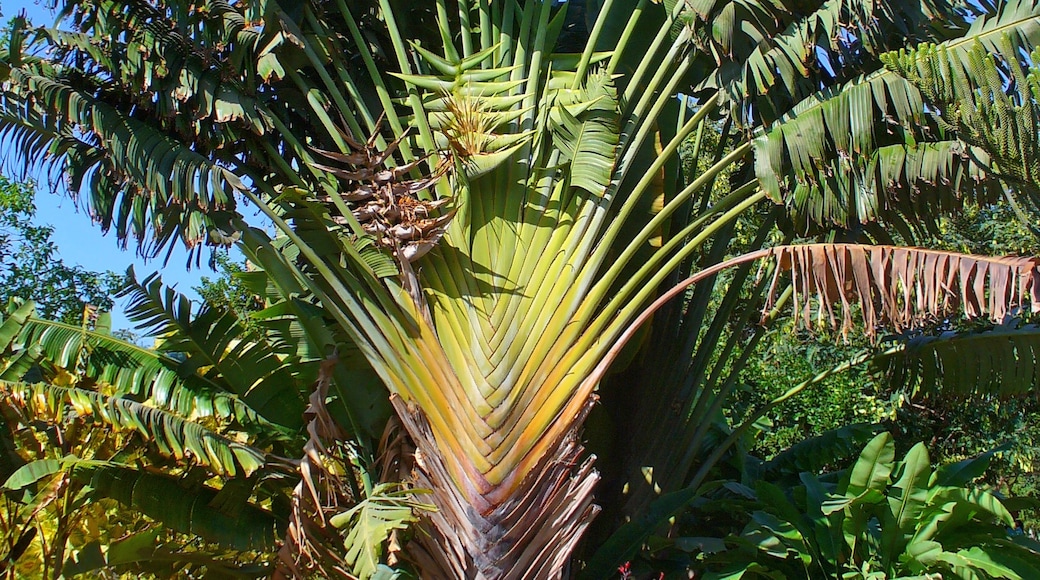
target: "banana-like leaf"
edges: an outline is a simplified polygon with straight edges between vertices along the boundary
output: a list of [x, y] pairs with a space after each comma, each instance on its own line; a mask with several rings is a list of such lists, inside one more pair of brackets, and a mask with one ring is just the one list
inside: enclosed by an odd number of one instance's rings
[[34, 303], [27, 301], [19, 305], [9, 309], [7, 316], [0, 327], [0, 352], [6, 352], [14, 346], [15, 341], [18, 337], [25, 323], [31, 316], [34, 311]]
[[869, 442], [864, 448], [851, 471], [849, 482], [846, 487], [846, 494], [855, 496], [869, 490], [880, 492], [888, 485], [895, 458], [895, 450], [892, 436], [888, 433], [881, 433]]
[[13, 473], [3, 484], [3, 489], [16, 491], [35, 484], [65, 470], [70, 464], [66, 457], [65, 459], [44, 459], [32, 461], [22, 466]]
[[[983, 489], [966, 489], [962, 487], [953, 487], [942, 489], [934, 489], [930, 491], [929, 502], [933, 504], [946, 504], [953, 502], [978, 514], [989, 514], [1001, 524], [1013, 529], [1015, 525], [1015, 519], [1009, 511], [995, 494]], [[933, 480], [938, 479], [933, 474]]]
[[[38, 138], [46, 139], [48, 135], [69, 135], [62, 139], [51, 138], [46, 160], [40, 158], [29, 161], [33, 166], [41, 163], [70, 173], [74, 187], [87, 186], [92, 206], [103, 216], [102, 227], [108, 229], [114, 225], [120, 238], [151, 229], [159, 233], [157, 243], [164, 245], [171, 239], [181, 238], [195, 245], [208, 239], [210, 230], [225, 225], [226, 215], [216, 221], [192, 219], [185, 213], [184, 208], [197, 208], [203, 217], [212, 209], [219, 213], [234, 206], [234, 193], [244, 187], [236, 175], [153, 128], [122, 113], [81, 90], [67, 85], [62, 80], [29, 70], [15, 69], [8, 83], [13, 93], [8, 100], [35, 103], [69, 123], [39, 128], [25, 125], [0, 123], [0, 134], [12, 133], [11, 139], [28, 138], [24, 133], [35, 130]], [[90, 135], [90, 141], [76, 140], [72, 126]], [[124, 216], [137, 213], [132, 233]], [[123, 179], [112, 179], [115, 174]]]
[[1013, 556], [1001, 555], [1001, 548], [983, 547], [974, 547], [954, 553], [944, 552], [936, 558], [950, 565], [956, 574], [961, 577], [976, 576], [980, 573], [991, 578], [1003, 578], [1017, 580], [1024, 580], [1040, 572], [1035, 563], [1024, 562]]
[[222, 555], [191, 549], [195, 546], [160, 542], [162, 530], [156, 527], [151, 529], [127, 535], [105, 546], [104, 553], [99, 541], [89, 542], [80, 548], [74, 556], [66, 560], [61, 573], [66, 577], [75, 577], [97, 573], [102, 570], [132, 570], [139, 573], [152, 574], [158, 577], [171, 577], [180, 574], [190, 574], [204, 570], [208, 574], [216, 574], [229, 578], [259, 578], [268, 577], [272, 574], [271, 566], [266, 563], [242, 564], [229, 558], [225, 559]]
[[114, 499], [126, 507], [140, 512], [181, 533], [196, 535], [210, 541], [238, 550], [270, 550], [275, 548], [277, 534], [282, 524], [274, 514], [247, 502], [232, 510], [213, 507], [219, 491], [204, 485], [186, 486], [175, 477], [118, 464], [73, 464], [72, 473], [75, 478], [89, 485], [94, 497]]
[[923, 443], [919, 443], [910, 449], [892, 476], [894, 480], [888, 491], [888, 504], [889, 510], [883, 513], [881, 524], [882, 528], [881, 540], [885, 551], [891, 554], [897, 554], [902, 552], [917, 528], [929, 497], [928, 483], [931, 475], [931, 468], [927, 451]]
[[854, 424], [825, 432], [817, 436], [803, 440], [777, 454], [763, 466], [764, 477], [770, 478], [789, 473], [796, 473], [804, 471], [818, 472], [828, 465], [832, 465], [854, 451], [862, 448], [866, 440], [877, 432], [880, 427], [870, 424]]
[[[1038, 203], [1036, 183], [1040, 175], [1040, 124], [1035, 99], [1040, 93], [1040, 68], [1034, 64], [1027, 67], [1020, 64], [1020, 53], [1033, 45], [1012, 32], [994, 47], [980, 42], [967, 51], [952, 50], [942, 45], [923, 45], [886, 55], [883, 59], [889, 68], [904, 76], [922, 91], [944, 122], [955, 128], [961, 138], [986, 151], [992, 159], [993, 171], [1014, 184], [1017, 199], [1028, 199], [1034, 209]], [[1009, 81], [1017, 85], [1014, 94], [1008, 94], [1005, 88]], [[1040, 52], [1034, 51], [1030, 61], [1035, 64]]]
[[86, 359], [82, 368], [86, 377], [112, 387], [115, 392], [149, 400], [156, 405], [184, 416], [212, 416], [222, 419], [234, 419], [247, 429], [265, 423], [254, 411], [235, 395], [224, 390], [222, 385], [197, 374], [183, 375], [177, 371], [181, 362], [164, 354], [123, 341], [106, 334], [58, 322], [29, 317], [22, 327], [19, 340], [40, 352], [40, 358], [59, 368], [76, 369], [81, 357]]
[[875, 67], [879, 53], [899, 48], [907, 41], [941, 41], [967, 28], [967, 19], [984, 15], [986, 7], [973, 5], [955, 13], [947, 3], [910, 1], [878, 3], [859, 0], [835, 0], [819, 2], [767, 2], [752, 0], [688, 2], [689, 24], [694, 30], [694, 42], [711, 54], [717, 65], [694, 91], [721, 88], [726, 95], [731, 113], [743, 126], [768, 125], [777, 120], [796, 103], [818, 90], [821, 84], [839, 82], [852, 71]]
[[376, 486], [370, 495], [350, 509], [331, 518], [332, 525], [345, 531], [346, 561], [351, 567], [351, 572], [361, 578], [369, 578], [375, 573], [382, 560], [384, 546], [393, 532], [406, 529], [418, 519], [422, 511], [435, 510], [434, 506], [422, 503], [415, 499], [414, 495], [421, 492], [413, 489], [400, 489], [397, 484], [384, 483]]
[[947, 486], [960, 487], [982, 476], [988, 468], [991, 460], [996, 454], [1006, 451], [1011, 447], [1010, 441], [998, 447], [974, 457], [954, 463], [941, 466], [935, 472], [932, 483], [941, 486]]
[[[59, 22], [56, 28], [29, 29], [22, 19], [11, 30], [2, 54], [5, 87], [0, 105], [0, 132], [18, 144], [24, 166], [67, 174], [72, 192], [80, 194], [104, 229], [114, 228], [120, 240], [137, 237], [144, 251], [155, 253], [177, 239], [199, 249], [202, 241], [227, 245], [234, 239], [227, 226], [235, 204], [234, 196], [243, 186], [233, 169], [237, 156], [252, 149], [254, 156], [264, 151], [257, 143], [244, 144], [268, 134], [267, 113], [257, 93], [260, 77], [227, 74], [229, 65], [252, 71], [276, 31], [260, 30], [250, 24], [262, 20], [263, 7], [235, 7], [218, 0], [163, 10], [148, 2], [59, 3]], [[55, 59], [39, 58], [44, 53], [56, 55]]]
[[[108, 461], [89, 460], [70, 455], [60, 459], [38, 460], [27, 464], [15, 472], [2, 486], [8, 490], [18, 490], [34, 484], [60, 473], [68, 473], [81, 482], [90, 485], [88, 493], [94, 499], [108, 498], [118, 501], [127, 507], [141, 512], [182, 533], [193, 534], [238, 550], [268, 549], [274, 546], [274, 534], [278, 524], [273, 514], [248, 503], [222, 505], [215, 501], [219, 494], [218, 490], [205, 486], [185, 487], [174, 477], [124, 464]], [[127, 552], [123, 557], [108, 558], [103, 565], [115, 565], [133, 561], [132, 554]]]
[[[722, 563], [757, 561], [762, 576], [791, 577], [813, 569], [813, 576], [839, 577], [858, 574], [867, 566], [884, 568], [887, 577], [922, 577], [926, 574], [948, 574], [950, 563], [957, 562], [957, 574], [967, 578], [1001, 569], [1007, 578], [1026, 578], [1040, 561], [1040, 554], [1013, 543], [1009, 530], [1014, 525], [1010, 512], [996, 496], [984, 489], [963, 487], [973, 476], [948, 485], [938, 483], [942, 470], [933, 472], [923, 445], [914, 446], [901, 461], [896, 461], [892, 437], [884, 432], [867, 444], [854, 467], [846, 472], [836, 489], [823, 483], [814, 472], [802, 472], [799, 484], [785, 490], [765, 482], [757, 483], [757, 498], [762, 508], [754, 513], [734, 551], [718, 560]], [[961, 557], [966, 552], [977, 554], [999, 553], [1008, 555], [999, 562], [981, 557], [976, 561]]]
[[[787, 118], [782, 119], [754, 139], [756, 172], [763, 187], [773, 200], [787, 206], [800, 231], [810, 230], [813, 226], [834, 224], [852, 229], [871, 221], [900, 218], [918, 229], [929, 226], [942, 214], [949, 214], [968, 200], [984, 204], [1001, 198], [998, 183], [986, 177], [987, 156], [983, 150], [944, 137], [938, 127], [929, 127], [921, 94], [908, 81], [889, 71], [882, 71], [825, 91], [800, 103]], [[890, 119], [886, 126], [873, 121], [878, 118]]]
[[27, 321], [31, 319], [34, 308], [32, 301], [27, 301], [19, 306], [10, 308], [7, 316], [0, 327], [0, 353], [4, 353], [0, 361], [0, 380], [15, 381], [21, 380], [40, 359], [42, 352], [40, 345], [32, 342], [27, 343], [23, 348], [18, 348], [16, 343]]
[[940, 335], [925, 335], [909, 338], [900, 351], [878, 357], [873, 363], [892, 384], [908, 386], [926, 397], [947, 396], [969, 397], [990, 395], [1011, 396], [1035, 392], [1040, 381], [1040, 328], [1033, 325], [1022, 326], [1002, 325], [989, 330], [963, 333], [945, 332]]
[[32, 413], [36, 417], [51, 421], [63, 421], [69, 407], [80, 417], [105, 424], [115, 429], [135, 430], [167, 456], [208, 467], [217, 474], [233, 476], [240, 473], [248, 476], [266, 464], [266, 454], [211, 430], [198, 423], [158, 408], [147, 406], [129, 399], [106, 396], [94, 391], [43, 384], [0, 383], [0, 389], [8, 396], [10, 401]]
[[[798, 103], [792, 110], [762, 132], [754, 141], [757, 174], [769, 196], [800, 213], [802, 222], [837, 223], [854, 230], [858, 224], [895, 215], [912, 225], [917, 221], [929, 227], [936, 218], [935, 207], [929, 212], [915, 202], [916, 193], [923, 189], [927, 199], [945, 200], [937, 208], [946, 212], [968, 199], [983, 203], [998, 199], [1003, 190], [985, 180], [988, 157], [982, 148], [957, 146], [931, 118], [920, 90], [896, 72], [882, 69], [837, 87], [826, 89]], [[976, 43], [994, 52], [1004, 39], [1012, 38], [1014, 48], [1030, 51], [1040, 43], [1040, 2], [1026, 0], [1005, 3], [994, 14], [977, 18], [965, 35], [938, 45], [951, 56], [965, 61]], [[887, 147], [905, 147], [908, 156], [920, 156], [904, 169], [882, 152]]]

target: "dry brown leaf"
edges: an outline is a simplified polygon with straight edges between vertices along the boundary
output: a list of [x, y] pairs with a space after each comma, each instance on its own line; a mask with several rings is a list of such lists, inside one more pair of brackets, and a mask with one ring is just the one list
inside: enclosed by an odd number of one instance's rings
[[354, 578], [341, 555], [342, 540], [337, 530], [329, 524], [327, 516], [340, 512], [354, 502], [346, 483], [326, 466], [329, 461], [341, 461], [332, 457], [338, 454], [329, 447], [346, 439], [346, 435], [338, 426], [328, 412], [325, 403], [334, 367], [338, 362], [335, 356], [323, 361], [305, 414], [309, 439], [304, 448], [304, 454], [299, 466], [300, 481], [294, 489], [291, 501], [292, 508], [284, 542], [279, 552], [279, 564], [274, 578]]
[[810, 329], [814, 319], [842, 332], [844, 337], [853, 326], [851, 305], [859, 305], [862, 311], [864, 331], [868, 337], [874, 337], [879, 327], [888, 326], [894, 331], [939, 321], [960, 308], [970, 318], [987, 317], [997, 323], [1015, 314], [1029, 301], [1032, 312], [1040, 311], [1040, 259], [1019, 257], [989, 257], [915, 248], [845, 244], [813, 244], [779, 247], [766, 251], [766, 258], [776, 265], [764, 313], [774, 308], [781, 278], [789, 272], [793, 282], [796, 321]]

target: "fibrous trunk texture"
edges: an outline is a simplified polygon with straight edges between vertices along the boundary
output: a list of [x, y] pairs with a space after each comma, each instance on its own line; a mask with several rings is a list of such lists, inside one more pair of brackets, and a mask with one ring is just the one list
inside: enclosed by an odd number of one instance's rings
[[[600, 510], [593, 502], [593, 490], [600, 476], [592, 467], [594, 457], [586, 455], [577, 434], [591, 403], [584, 408], [580, 416], [571, 418], [574, 425], [531, 472], [523, 476], [519, 487], [507, 495], [494, 488], [483, 496], [485, 508], [481, 510], [465, 497], [443, 463], [435, 438], [420, 410], [395, 396], [393, 403], [406, 429], [417, 445], [415, 486], [432, 490], [432, 500], [439, 510], [424, 518], [424, 530], [417, 533], [407, 551], [421, 570], [423, 577], [482, 580], [517, 579], [536, 580], [563, 578], [570, 555], [588, 525]], [[497, 503], [493, 498], [504, 495], [505, 499]]]

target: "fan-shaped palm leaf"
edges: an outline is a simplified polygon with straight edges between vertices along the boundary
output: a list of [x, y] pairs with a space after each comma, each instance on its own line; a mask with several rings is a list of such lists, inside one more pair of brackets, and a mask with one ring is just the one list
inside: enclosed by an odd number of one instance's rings
[[[242, 233], [249, 256], [269, 274], [261, 290], [274, 299], [265, 320], [302, 314], [299, 323], [238, 344], [235, 323], [216, 314], [194, 329], [186, 306], [177, 306], [150, 281], [136, 290], [140, 318], [160, 332], [173, 331], [167, 348], [188, 354], [184, 369], [222, 371], [229, 390], [273, 420], [283, 394], [272, 383], [239, 381], [254, 374], [222, 353], [232, 352], [292, 382], [295, 354], [274, 336], [307, 335], [311, 356], [331, 346], [347, 361], [322, 377], [347, 411], [338, 428], [360, 438], [355, 466], [365, 478], [370, 459], [363, 434], [378, 432], [378, 418], [362, 416], [380, 393], [377, 382], [352, 391], [350, 378], [378, 376], [419, 451], [414, 478], [438, 507], [410, 549], [428, 576], [547, 577], [558, 575], [596, 509], [591, 503], [596, 477], [577, 436], [607, 368], [659, 289], [697, 263], [701, 277], [735, 282], [716, 312], [709, 290], [697, 291], [681, 320], [663, 325], [683, 329], [684, 362], [696, 351], [695, 375], [644, 408], [678, 406], [684, 446], [665, 488], [681, 488], [705, 476], [689, 472], [704, 449], [719, 459], [708, 432], [738, 374], [722, 360], [749, 357], [754, 341], [730, 324], [751, 319], [739, 286], [752, 275], [749, 261], [770, 255], [823, 300], [856, 300], [836, 279], [878, 286], [900, 276], [883, 267], [875, 280], [852, 271], [893, 261], [894, 250], [779, 250], [745, 259], [742, 268], [721, 277], [736, 219], [771, 193], [781, 198], [806, 176], [848, 198], [869, 180], [879, 190], [895, 180], [907, 191], [946, 179], [971, 193], [983, 175], [970, 152], [937, 131], [911, 85], [893, 73], [877, 73], [813, 100], [769, 128], [757, 145], [727, 124], [720, 144], [707, 166], [686, 185], [674, 177], [678, 151], [685, 138], [712, 130], [724, 96], [706, 88], [696, 107], [674, 98], [705, 61], [755, 60], [747, 75], [718, 77], [761, 94], [768, 72], [792, 67], [809, 42], [822, 38], [841, 70], [833, 79], [809, 70], [785, 85], [798, 94], [867, 73], [893, 30], [921, 20], [922, 6], [872, 12], [863, 3], [664, 2], [605, 2], [581, 55], [553, 55], [566, 18], [565, 7], [553, 2], [438, 1], [427, 11], [431, 32], [413, 44], [395, 1], [264, 3], [262, 29], [229, 18], [231, 35], [207, 33], [205, 11], [178, 19], [185, 1], [149, 13], [148, 2], [130, 5], [128, 18], [106, 20], [117, 4], [98, 0], [68, 11], [84, 30], [109, 36], [102, 55], [73, 38], [51, 35], [44, 44], [61, 44], [64, 68], [80, 57], [101, 72], [90, 78], [131, 83], [115, 70], [123, 35], [178, 63], [148, 86], [191, 96], [181, 105], [166, 94], [129, 105], [110, 101], [117, 87], [97, 86], [97, 100], [165, 136], [183, 136], [192, 152], [243, 177], [243, 196], [257, 206], [279, 231], [274, 241], [254, 229]], [[910, 250], [898, 268], [911, 288], [903, 297], [881, 291], [861, 295], [865, 304], [884, 299], [871, 322], [903, 324], [960, 301], [990, 316], [1006, 313], [1021, 288], [1006, 289], [998, 276], [1033, 278], [1008, 263], [958, 257], [968, 290], [947, 297], [931, 268], [953, 263]], [[1033, 4], [1015, 3], [976, 20], [975, 39], [1014, 28], [1031, 44]], [[252, 100], [220, 122], [203, 89], [216, 69]], [[833, 199], [805, 204], [858, 218], [889, 202]], [[859, 173], [829, 183], [842, 152], [858, 155]], [[84, 91], [56, 69], [39, 74]], [[854, 20], [857, 32], [843, 37], [834, 22]], [[715, 196], [712, 185], [724, 175], [734, 187]], [[750, 245], [758, 249], [768, 240], [769, 220]], [[43, 117], [32, 107], [17, 116], [35, 125]], [[127, 220], [155, 211], [141, 200]], [[16, 74], [37, 70], [9, 55]], [[743, 162], [756, 150], [759, 180]], [[148, 65], [132, 65], [130, 79], [150, 74]], [[943, 41], [948, 33], [939, 23], [928, 37]], [[787, 30], [770, 53], [769, 35]], [[674, 495], [668, 515], [688, 500]], [[691, 9], [711, 25], [687, 21]], [[597, 55], [601, 40], [617, 50]], [[887, 136], [882, 114], [896, 120]], [[28, 147], [52, 136], [24, 138]], [[823, 258], [819, 272], [804, 264]]]

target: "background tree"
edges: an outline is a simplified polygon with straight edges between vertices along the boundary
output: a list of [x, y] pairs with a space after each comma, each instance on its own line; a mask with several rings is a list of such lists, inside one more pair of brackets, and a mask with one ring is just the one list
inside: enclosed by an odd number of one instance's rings
[[67, 265], [58, 254], [58, 249], [52, 238], [54, 226], [35, 224], [36, 207], [34, 202], [35, 188], [32, 183], [19, 183], [0, 177], [0, 272], [0, 298], [5, 302], [12, 298], [37, 300], [40, 315], [75, 324], [82, 319], [85, 306], [90, 305], [104, 311], [111, 310], [115, 293], [120, 290], [124, 277], [113, 272], [93, 272], [78, 266]]
[[262, 310], [265, 305], [262, 295], [256, 293], [243, 281], [243, 275], [251, 270], [248, 261], [238, 262], [234, 260], [228, 254], [220, 253], [215, 256], [214, 262], [216, 277], [202, 276], [198, 287], [193, 288], [208, 306], [223, 310], [230, 310], [235, 312], [240, 320], [247, 324], [252, 324], [251, 313]]

